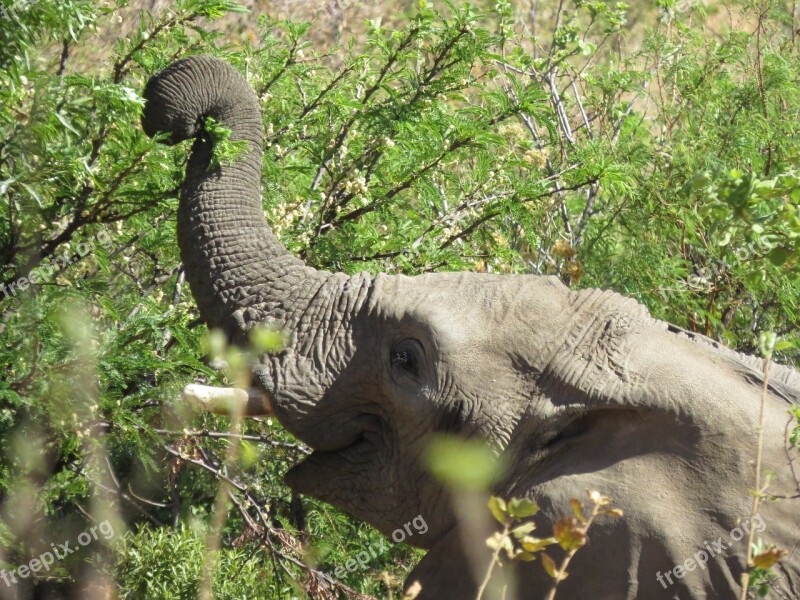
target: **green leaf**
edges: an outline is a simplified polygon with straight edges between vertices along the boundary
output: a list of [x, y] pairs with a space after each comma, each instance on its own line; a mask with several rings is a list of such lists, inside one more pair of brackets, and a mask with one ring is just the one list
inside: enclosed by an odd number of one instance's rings
[[280, 353], [287, 347], [288, 341], [288, 337], [282, 330], [264, 325], [259, 325], [250, 332], [250, 339], [256, 349], [262, 352], [274, 354]]
[[789, 251], [782, 247], [777, 247], [768, 253], [767, 257], [772, 264], [776, 266], [781, 266], [786, 263], [790, 256]]
[[233, 131], [218, 122], [213, 117], [207, 116], [203, 120], [204, 131], [207, 133], [213, 144], [212, 155], [209, 165], [209, 170], [213, 170], [225, 166], [229, 166], [246, 155], [250, 148], [250, 143], [246, 140], [240, 140], [234, 141], [230, 139]]
[[517, 539], [521, 539], [530, 533], [535, 529], [535, 523], [531, 522], [527, 522], [523, 524], [516, 527], [511, 530], [512, 535]]
[[501, 497], [491, 496], [488, 502], [488, 506], [492, 514], [499, 523], [504, 524], [507, 519], [507, 509], [505, 501]]
[[512, 517], [519, 518], [529, 517], [535, 515], [539, 510], [538, 504], [526, 498], [512, 498], [508, 504], [508, 512]]
[[437, 435], [430, 442], [424, 453], [424, 461], [431, 472], [441, 481], [451, 487], [472, 490], [484, 490], [489, 488], [499, 477], [502, 471], [502, 463], [485, 443], [474, 440], [465, 440], [454, 436], [442, 435]]
[[243, 468], [247, 469], [257, 464], [260, 458], [260, 453], [258, 447], [245, 440], [242, 440], [240, 450], [240, 459]]
[[54, 115], [62, 124], [66, 128], [76, 136], [81, 137], [81, 135], [70, 123], [67, 118], [58, 112], [55, 112]]

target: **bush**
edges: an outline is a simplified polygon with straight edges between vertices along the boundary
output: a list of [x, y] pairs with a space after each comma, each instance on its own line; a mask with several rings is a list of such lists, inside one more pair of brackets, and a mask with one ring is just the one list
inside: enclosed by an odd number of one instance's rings
[[[330, 576], [349, 556], [380, 540], [374, 531], [315, 501], [293, 497], [280, 477], [306, 450], [270, 420], [247, 422], [242, 440], [229, 433], [225, 418], [181, 413], [172, 400], [190, 379], [224, 384], [226, 375], [213, 368], [206, 335], [186, 287], [175, 242], [175, 214], [187, 148], [171, 149], [149, 140], [139, 128], [144, 82], [182, 55], [204, 52], [226, 59], [245, 74], [261, 99], [266, 136], [262, 183], [267, 217], [288, 248], [315, 266], [334, 270], [413, 273], [454, 270], [555, 274], [570, 285], [609, 287], [642, 300], [655, 315], [753, 352], [760, 332], [771, 331], [784, 338], [775, 357], [797, 364], [800, 244], [800, 181], [797, 168], [800, 66], [787, 3], [771, 1], [764, 12], [743, 1], [731, 14], [758, 34], [743, 34], [723, 23], [719, 5], [664, 0], [630, 9], [622, 3], [574, 0], [556, 14], [530, 14], [503, 0], [491, 6], [433, 9], [423, 1], [402, 29], [385, 29], [377, 19], [366, 24], [358, 44], [318, 49], [308, 43], [309, 24], [260, 19], [250, 42], [221, 37], [210, 23], [239, 8], [226, 0], [182, 0], [156, 16], [143, 11], [139, 27], [107, 52], [109, 35], [125, 12], [125, 3], [18, 1], [0, 26], [0, 292], [0, 363], [6, 376], [0, 383], [0, 484], [5, 492], [0, 530], [7, 570], [36, 556], [56, 540], [74, 539], [92, 519], [112, 518], [116, 524], [111, 554], [98, 546], [70, 557], [35, 585], [55, 596], [80, 589], [95, 575], [114, 577], [120, 597], [178, 597], [195, 597], [204, 539], [185, 525], [193, 519], [212, 524], [219, 480], [227, 481], [236, 509], [224, 524], [215, 588], [220, 596], [290, 597], [299, 587], [320, 598], [325, 586], [352, 597], [393, 591], [419, 553], [398, 545], [376, 558], [369, 571], [348, 573], [342, 587]], [[225, 472], [221, 465], [233, 445], [242, 457]], [[32, 580], [24, 580], [19, 597], [32, 594]]]
[[[194, 600], [198, 597], [200, 575], [205, 553], [205, 532], [195, 532], [183, 525], [175, 529], [155, 528], [144, 526], [134, 534], [129, 532], [118, 549], [119, 562], [115, 570], [120, 591], [120, 598], [132, 600], [142, 598], [153, 600]], [[291, 592], [291, 588], [281, 590], [273, 580], [269, 563], [258, 562], [245, 550], [225, 549], [220, 554], [214, 585], [214, 597], [244, 600], [248, 598], [280, 598]]]

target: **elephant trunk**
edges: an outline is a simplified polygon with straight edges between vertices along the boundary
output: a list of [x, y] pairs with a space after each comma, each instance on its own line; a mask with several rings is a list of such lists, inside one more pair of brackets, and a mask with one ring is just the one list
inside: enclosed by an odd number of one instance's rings
[[[302, 262], [287, 252], [269, 228], [261, 204], [260, 182], [262, 155], [262, 123], [257, 98], [241, 75], [224, 62], [205, 56], [194, 56], [175, 63], [151, 79], [145, 91], [146, 106], [143, 118], [143, 128], [150, 137], [160, 132], [169, 133], [168, 143], [174, 144], [195, 137], [180, 200], [178, 222], [178, 242], [188, 281], [202, 316], [209, 326], [223, 329], [233, 340], [240, 340], [250, 321], [260, 321], [266, 313], [280, 319], [287, 306], [295, 304], [291, 289], [303, 281], [303, 287], [322, 285], [327, 275], [305, 267]], [[230, 141], [247, 141], [247, 154], [228, 165], [211, 165], [214, 142], [203, 128], [207, 116], [231, 130]]]
[[[368, 275], [349, 276], [311, 269], [287, 251], [267, 225], [261, 201], [262, 125], [258, 99], [244, 78], [228, 64], [208, 56], [194, 56], [178, 61], [151, 79], [145, 90], [146, 106], [141, 124], [150, 137], [160, 132], [168, 134], [167, 143], [173, 144], [195, 138], [179, 203], [178, 240], [188, 282], [202, 317], [210, 328], [221, 328], [235, 343], [246, 343], [249, 328], [265, 322], [289, 333], [289, 346], [278, 356], [265, 355], [253, 370], [257, 385], [267, 393], [276, 413], [288, 428], [303, 437], [301, 417], [311, 413], [342, 364], [343, 355], [348, 352], [348, 323], [363, 303], [371, 285]], [[228, 165], [212, 164], [214, 141], [203, 127], [207, 116], [231, 131], [230, 141], [247, 141], [247, 154]], [[287, 379], [286, 373], [297, 373], [297, 381]]]

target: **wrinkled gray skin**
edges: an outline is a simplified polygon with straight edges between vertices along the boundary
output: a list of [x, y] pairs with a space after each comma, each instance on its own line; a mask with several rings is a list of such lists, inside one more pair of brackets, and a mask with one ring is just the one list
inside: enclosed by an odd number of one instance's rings
[[[311, 269], [286, 252], [267, 225], [260, 198], [262, 127], [258, 101], [243, 78], [228, 65], [210, 57], [194, 57], [178, 62], [149, 81], [143, 125], [146, 133], [169, 132], [173, 143], [195, 137], [179, 208], [178, 239], [190, 286], [204, 320], [243, 344], [250, 328], [259, 323], [277, 324], [294, 333], [290, 347], [278, 355], [265, 355], [254, 371], [255, 382], [270, 398], [281, 424], [315, 450], [286, 476], [291, 488], [329, 502], [388, 533], [421, 514], [430, 530], [407, 540], [430, 551], [406, 581], [421, 580], [423, 599], [474, 597], [475, 583], [466, 568], [460, 535], [447, 495], [417, 462], [426, 439], [435, 432], [484, 437], [509, 458], [512, 469], [494, 491], [502, 496], [529, 496], [543, 507], [537, 519], [543, 531], [569, 511], [569, 499], [592, 487], [609, 495], [626, 516], [598, 520], [558, 592], [559, 600], [646, 598], [733, 598], [744, 563], [744, 541], [664, 590], [655, 577], [692, 557], [707, 542], [723, 538], [749, 515], [762, 381], [759, 361], [652, 318], [641, 304], [613, 293], [594, 290], [572, 291], [552, 277], [458, 273], [431, 274], [415, 277], [332, 273]], [[790, 472], [783, 440], [789, 404], [800, 400], [800, 375], [791, 369], [773, 365], [766, 404], [764, 466], [776, 474], [769, 492], [791, 496], [800, 494]], [[775, 598], [800, 598], [799, 501], [787, 500], [764, 505], [760, 512], [768, 528], [759, 536], [792, 552], [782, 564]], [[250, 141], [250, 154], [233, 165], [208, 171], [211, 146], [200, 129], [201, 117], [211, 115], [233, 130], [232, 138]], [[550, 587], [539, 564], [525, 564], [520, 572], [520, 598], [541, 599]]]

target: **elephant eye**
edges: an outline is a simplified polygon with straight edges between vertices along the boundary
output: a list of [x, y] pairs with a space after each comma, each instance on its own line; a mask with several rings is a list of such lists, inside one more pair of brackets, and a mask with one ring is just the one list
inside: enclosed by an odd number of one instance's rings
[[408, 340], [403, 342], [394, 348], [391, 353], [391, 361], [393, 368], [401, 370], [414, 376], [419, 376], [420, 372], [420, 366], [419, 362], [418, 351], [415, 347], [415, 341]]

